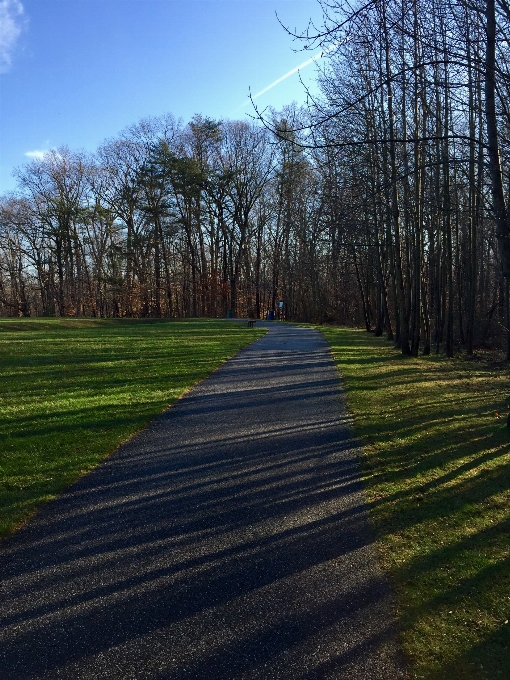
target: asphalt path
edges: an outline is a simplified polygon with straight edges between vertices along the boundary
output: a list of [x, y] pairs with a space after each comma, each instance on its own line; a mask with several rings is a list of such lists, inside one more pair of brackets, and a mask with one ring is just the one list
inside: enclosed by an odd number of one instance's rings
[[105, 462], [38, 513], [21, 531], [0, 545], [0, 680], [59, 679], [86, 680], [233, 680], [392, 679], [405, 677], [395, 631], [391, 590], [377, 564], [357, 463], [358, 453], [343, 400], [341, 384], [324, 338], [316, 331], [272, 323], [266, 336], [248, 346], [187, 394]]

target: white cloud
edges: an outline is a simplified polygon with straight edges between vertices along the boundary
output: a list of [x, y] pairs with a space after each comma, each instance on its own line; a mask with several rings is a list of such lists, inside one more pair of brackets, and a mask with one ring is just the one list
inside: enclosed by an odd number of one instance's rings
[[29, 158], [33, 159], [42, 160], [48, 151], [46, 150], [35, 150], [31, 151], [27, 151], [24, 155]]
[[5, 73], [10, 69], [13, 51], [23, 28], [24, 18], [24, 10], [23, 6], [19, 0], [0, 0], [0, 73]]

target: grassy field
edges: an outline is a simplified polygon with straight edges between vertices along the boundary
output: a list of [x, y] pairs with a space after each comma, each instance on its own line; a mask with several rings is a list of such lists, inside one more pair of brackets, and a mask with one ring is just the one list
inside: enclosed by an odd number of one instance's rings
[[[355, 419], [356, 432], [364, 446], [363, 467], [371, 515], [376, 529], [381, 559], [396, 587], [404, 648], [411, 661], [414, 677], [429, 680], [491, 680], [510, 676], [510, 429], [505, 426], [510, 403], [510, 370], [507, 364], [482, 355], [475, 358], [404, 358], [387, 341], [357, 330], [321, 327], [331, 346], [348, 391], [348, 402]], [[0, 536], [9, 534], [43, 502], [52, 498], [164, 409], [190, 387], [263, 331], [221, 321], [46, 320], [0, 320]]]
[[264, 331], [222, 321], [63, 320], [52, 319], [3, 320], [0, 324], [0, 537], [9, 534], [42, 503], [52, 498], [142, 427], [190, 387]]
[[487, 357], [445, 359], [440, 357], [403, 358], [391, 343], [358, 330], [321, 327], [330, 344], [348, 391], [348, 404], [354, 415], [356, 433], [364, 447], [363, 467], [371, 514], [376, 530], [381, 558], [396, 587], [405, 653], [411, 658], [414, 678], [458, 680], [510, 678], [510, 430], [506, 425], [510, 393], [509, 365]]

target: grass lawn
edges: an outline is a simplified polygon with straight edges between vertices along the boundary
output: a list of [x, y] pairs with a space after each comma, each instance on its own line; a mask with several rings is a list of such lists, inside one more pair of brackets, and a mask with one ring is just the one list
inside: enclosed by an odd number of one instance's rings
[[186, 391], [240, 349], [265, 331], [232, 322], [204, 320], [178, 321], [39, 319], [2, 319], [0, 327], [0, 536], [8, 535], [40, 506], [90, 469]]
[[506, 425], [510, 393], [510, 372], [508, 364], [484, 357], [447, 359], [443, 357], [405, 358], [385, 340], [358, 330], [320, 327], [330, 344], [347, 389], [349, 406], [354, 416], [356, 433], [364, 447], [362, 463], [372, 520], [375, 526], [381, 558], [396, 587], [404, 648], [411, 661], [413, 678], [458, 680], [510, 678], [510, 430]]

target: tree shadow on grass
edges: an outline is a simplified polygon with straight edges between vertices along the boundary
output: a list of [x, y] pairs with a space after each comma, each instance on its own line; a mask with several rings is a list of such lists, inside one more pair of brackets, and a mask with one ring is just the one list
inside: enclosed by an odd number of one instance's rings
[[482, 680], [505, 680], [510, 677], [510, 634], [509, 625], [502, 622], [498, 627], [496, 631], [484, 637], [481, 643], [473, 645], [466, 653], [443, 666], [440, 671], [434, 672], [429, 676], [431, 680], [442, 680], [446, 678], [458, 678], [458, 680], [471, 680], [475, 678]]
[[[346, 443], [336, 439], [335, 428], [320, 422], [305, 435], [301, 432], [275, 433], [255, 446], [232, 437], [203, 446], [153, 446], [150, 452], [129, 455], [129, 445], [122, 468], [111, 459], [40, 514], [37, 526], [29, 527], [7, 544], [8, 564], [3, 563], [4, 593], [17, 607], [2, 606], [3, 641], [0, 661], [12, 680], [53, 673], [61, 666], [83, 678], [85, 659], [122, 646], [133, 664], [140, 638], [163, 636], [166, 642], [160, 661], [167, 668], [165, 677], [230, 678], [253, 672], [255, 677], [268, 678], [267, 665], [278, 670], [283, 654], [309, 655], [310, 677], [314, 677], [313, 655], [319, 641], [338, 653], [373, 666], [377, 647], [393, 634], [386, 614], [374, 621], [373, 609], [384, 610], [390, 594], [379, 573], [367, 569], [365, 552], [371, 540], [363, 515], [364, 507], [354, 459], [339, 457]], [[212, 638], [206, 648], [197, 648], [197, 635], [208, 620]], [[352, 618], [358, 618], [360, 633], [352, 634]], [[280, 677], [292, 677], [292, 671], [280, 668]], [[292, 456], [299, 436], [301, 455]], [[76, 497], [81, 498], [81, 510], [76, 514]], [[337, 506], [341, 486], [344, 506]]]
[[[44, 678], [213, 678], [353, 678], [376, 677], [381, 680], [404, 676], [396, 650], [391, 591], [375, 563], [354, 443], [346, 419], [339, 418], [338, 383], [321, 372], [331, 367], [319, 361], [304, 379], [301, 356], [268, 388], [250, 380], [250, 366], [240, 366], [246, 377], [244, 384], [225, 367], [218, 379], [226, 382], [221, 408], [204, 383], [45, 509], [29, 525], [5, 543], [0, 559], [4, 579], [2, 586], [0, 665], [12, 680]], [[267, 365], [259, 375], [263, 383], [272, 378]]]
[[[403, 359], [383, 341], [379, 342], [352, 331], [337, 331], [340, 342], [351, 345], [346, 349], [337, 342], [336, 354], [340, 369], [350, 363], [368, 367], [366, 372], [356, 372], [349, 387], [354, 403], [360, 403], [370, 410], [370, 391], [382, 390], [388, 398], [385, 404], [378, 395], [373, 402], [382, 410], [361, 418], [356, 430], [364, 442], [375, 445], [363, 459], [364, 472], [369, 488], [372, 512], [391, 569], [401, 593], [402, 619], [406, 637], [419, 662], [417, 673], [432, 680], [510, 677], [510, 657], [508, 634], [510, 580], [508, 507], [510, 486], [509, 435], [503, 421], [494, 416], [506, 409], [504, 398], [509, 386], [504, 373], [493, 373], [494, 364], [463, 365], [433, 357], [419, 361]], [[336, 333], [328, 333], [334, 345]], [[445, 406], [444, 394], [451, 396]]]

